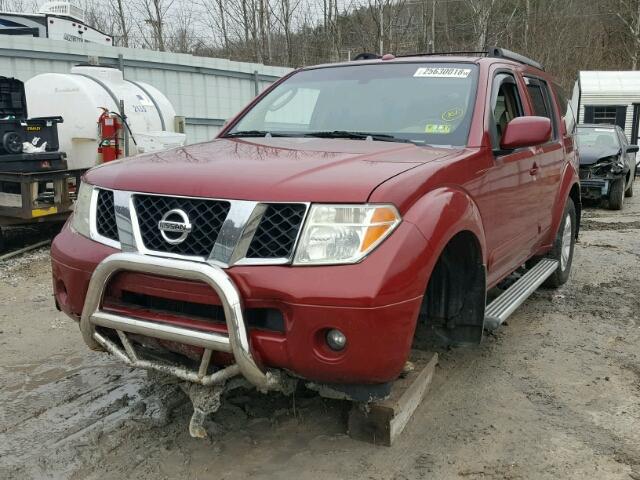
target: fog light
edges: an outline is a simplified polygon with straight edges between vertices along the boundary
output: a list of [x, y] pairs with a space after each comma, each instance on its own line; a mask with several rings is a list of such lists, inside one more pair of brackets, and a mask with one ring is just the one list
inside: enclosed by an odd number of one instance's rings
[[328, 345], [332, 350], [337, 351], [343, 350], [345, 348], [347, 340], [345, 335], [340, 331], [336, 329], [332, 329], [327, 332], [326, 337], [326, 341]]

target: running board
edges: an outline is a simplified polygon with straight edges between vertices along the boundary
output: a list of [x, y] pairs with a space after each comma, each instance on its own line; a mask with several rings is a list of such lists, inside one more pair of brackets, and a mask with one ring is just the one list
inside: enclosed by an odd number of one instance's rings
[[550, 259], [542, 259], [511, 286], [487, 306], [485, 313], [485, 318], [484, 327], [488, 330], [493, 330], [497, 328], [558, 268], [559, 261]]

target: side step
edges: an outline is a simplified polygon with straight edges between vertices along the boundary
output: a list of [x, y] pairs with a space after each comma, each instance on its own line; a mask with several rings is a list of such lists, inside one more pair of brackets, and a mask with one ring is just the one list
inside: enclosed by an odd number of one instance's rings
[[510, 287], [488, 305], [485, 311], [485, 320], [484, 327], [489, 330], [493, 330], [497, 328], [558, 268], [559, 264], [558, 260], [546, 259], [542, 259]]

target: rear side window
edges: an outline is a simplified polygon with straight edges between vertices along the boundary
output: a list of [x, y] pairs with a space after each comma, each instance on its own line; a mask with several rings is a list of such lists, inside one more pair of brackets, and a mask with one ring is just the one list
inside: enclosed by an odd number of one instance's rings
[[547, 108], [543, 94], [540, 86], [536, 84], [532, 85], [528, 85], [528, 91], [531, 98], [534, 111], [535, 115], [544, 117], [551, 118], [551, 116]]
[[554, 138], [557, 138], [557, 129], [551, 96], [548, 86], [546, 82], [537, 78], [525, 77], [525, 81], [527, 85], [527, 90], [531, 100], [534, 115], [549, 118], [552, 124], [554, 134]]

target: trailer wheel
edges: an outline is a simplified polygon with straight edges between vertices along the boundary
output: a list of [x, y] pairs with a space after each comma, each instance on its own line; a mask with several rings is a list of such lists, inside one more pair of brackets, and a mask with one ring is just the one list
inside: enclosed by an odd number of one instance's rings
[[5, 249], [5, 238], [2, 229], [0, 229], [0, 253], [2, 253]]
[[7, 132], [3, 135], [2, 144], [5, 151], [10, 154], [18, 154], [22, 153], [23, 149], [22, 139], [20, 135], [16, 132]]

